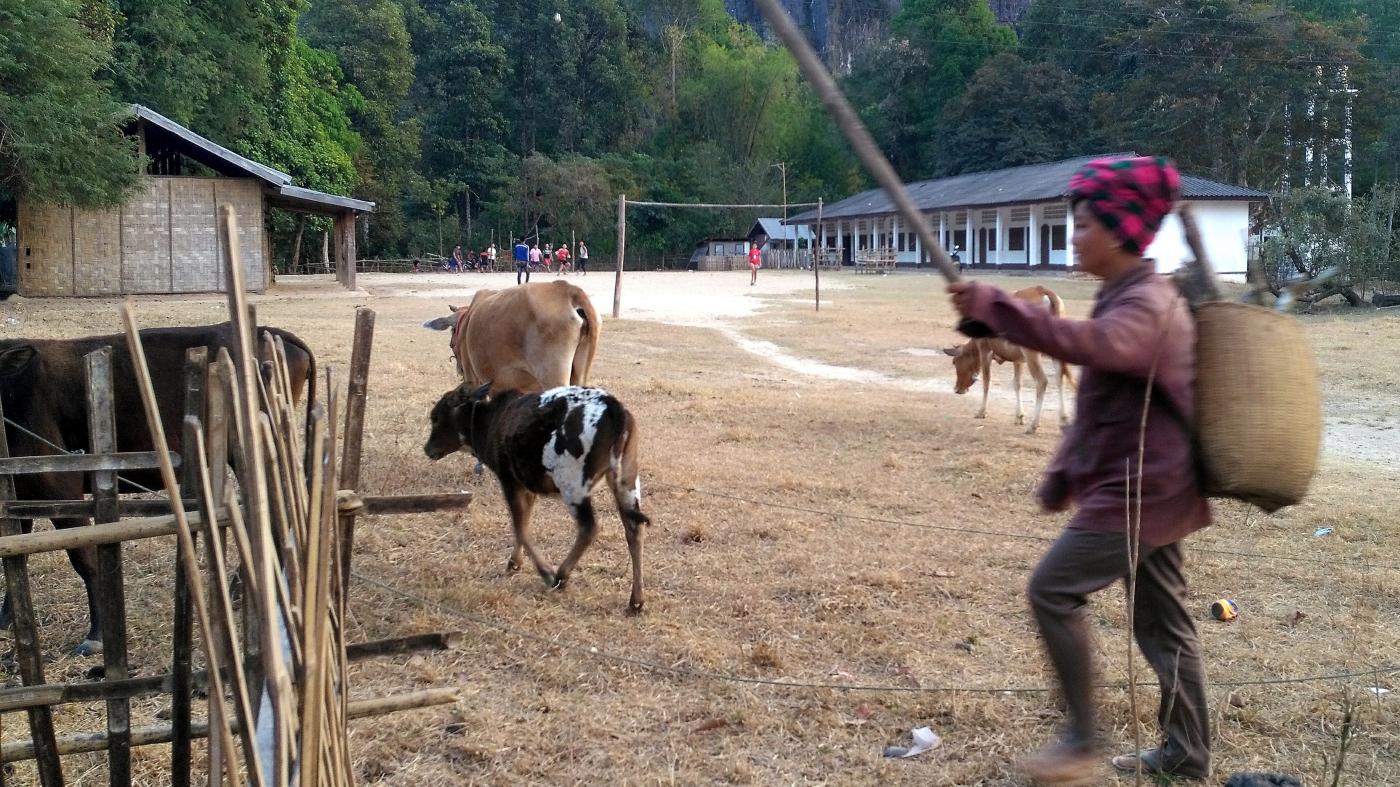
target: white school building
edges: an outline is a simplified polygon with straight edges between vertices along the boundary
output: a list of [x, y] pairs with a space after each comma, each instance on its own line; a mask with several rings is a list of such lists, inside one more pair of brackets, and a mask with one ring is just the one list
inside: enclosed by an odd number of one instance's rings
[[[981, 269], [1066, 269], [1074, 266], [1068, 241], [1072, 233], [1072, 218], [1065, 192], [1071, 176], [1085, 164], [1095, 159], [1131, 157], [1132, 153], [1095, 155], [908, 184], [909, 194], [949, 253], [958, 250], [962, 263]], [[902, 221], [883, 189], [872, 189], [824, 207], [819, 225], [816, 209], [789, 218], [788, 224], [811, 227], [819, 245], [835, 251], [844, 264], [853, 264], [855, 257], [872, 250], [893, 250], [897, 265], [914, 266], [929, 260], [916, 233]], [[1211, 260], [1218, 273], [1240, 275], [1246, 272], [1252, 210], [1269, 200], [1269, 193], [1182, 174], [1183, 203], [1191, 205]], [[1156, 259], [1160, 273], [1173, 270], [1190, 257], [1176, 214], [1170, 215], [1144, 256]]]

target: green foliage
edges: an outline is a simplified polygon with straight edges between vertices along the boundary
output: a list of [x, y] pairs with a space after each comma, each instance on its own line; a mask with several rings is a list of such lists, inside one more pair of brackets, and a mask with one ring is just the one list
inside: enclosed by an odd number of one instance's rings
[[1280, 197], [1265, 219], [1266, 240], [1261, 249], [1261, 258], [1270, 281], [1275, 286], [1292, 277], [1301, 275], [1310, 278], [1330, 267], [1341, 267], [1343, 284], [1364, 293], [1378, 282], [1400, 283], [1400, 245], [1396, 237], [1396, 220], [1400, 215], [1400, 189], [1389, 185], [1367, 196], [1350, 200], [1334, 190], [1321, 188], [1295, 189]]
[[908, 0], [891, 22], [893, 37], [854, 70], [846, 83], [854, 102], [884, 150], [893, 151], [892, 163], [907, 180], [928, 177], [938, 172], [938, 136], [945, 107], [963, 92], [968, 82], [989, 58], [1012, 49], [1017, 44], [1012, 30], [997, 24], [985, 0]]
[[334, 55], [344, 74], [344, 79], [358, 91], [360, 100], [349, 105], [349, 117], [363, 144], [354, 163], [359, 182], [354, 193], [377, 204], [360, 254], [368, 257], [394, 255], [402, 247], [407, 229], [404, 200], [410, 180], [419, 167], [422, 121], [412, 113], [408, 100], [415, 73], [415, 60], [402, 6], [395, 0], [314, 0], [301, 22], [309, 43]]
[[1006, 53], [992, 58], [976, 73], [964, 93], [946, 106], [939, 131], [927, 154], [937, 174], [955, 174], [1057, 160], [1103, 149], [1092, 133], [1092, 120], [1084, 85], [1078, 78], [1052, 62], [1029, 63], [1016, 54]]
[[133, 143], [121, 135], [130, 110], [112, 98], [109, 86], [95, 77], [110, 61], [110, 25], [116, 23], [102, 4], [81, 5], [69, 0], [0, 0], [0, 202], [19, 197], [41, 203], [71, 204], [86, 207], [103, 207], [118, 203], [135, 183], [139, 171]]

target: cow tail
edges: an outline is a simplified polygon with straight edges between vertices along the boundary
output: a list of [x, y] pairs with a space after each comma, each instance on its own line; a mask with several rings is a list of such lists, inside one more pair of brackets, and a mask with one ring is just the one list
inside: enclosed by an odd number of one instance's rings
[[650, 519], [641, 510], [641, 486], [639, 478], [640, 469], [638, 432], [635, 420], [630, 411], [623, 409], [622, 414], [623, 427], [615, 450], [620, 453], [620, 458], [611, 479], [615, 496], [621, 515], [634, 526], [650, 525]]
[[601, 331], [601, 322], [591, 301], [582, 290], [576, 290], [572, 299], [572, 303], [583, 322], [571, 369], [570, 384], [582, 386], [587, 386], [592, 364], [595, 358]]

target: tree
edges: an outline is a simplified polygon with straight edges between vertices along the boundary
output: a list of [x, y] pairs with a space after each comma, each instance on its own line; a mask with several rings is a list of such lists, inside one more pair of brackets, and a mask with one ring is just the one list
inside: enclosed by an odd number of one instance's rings
[[941, 130], [928, 145], [927, 157], [936, 175], [945, 176], [1062, 159], [1100, 149], [1101, 143], [1095, 138], [1092, 115], [1087, 104], [1084, 84], [1075, 76], [1052, 62], [1029, 63], [1013, 53], [1004, 53], [991, 59], [976, 73], [964, 92], [947, 106], [940, 124]]
[[1265, 242], [1260, 252], [1267, 284], [1276, 294], [1287, 279], [1299, 277], [1311, 279], [1326, 269], [1337, 267], [1341, 273], [1318, 291], [1302, 299], [1309, 304], [1334, 296], [1342, 296], [1351, 306], [1359, 306], [1366, 291], [1378, 281], [1393, 281], [1400, 277], [1400, 247], [1395, 237], [1397, 215], [1400, 211], [1400, 190], [1392, 184], [1368, 196], [1349, 199], [1331, 188], [1296, 188], [1279, 198], [1265, 218]]
[[136, 183], [141, 169], [133, 142], [123, 136], [123, 127], [131, 116], [128, 108], [113, 98], [109, 86], [95, 77], [110, 63], [111, 18], [103, 16], [101, 7], [83, 6], [69, 0], [0, 0], [0, 202], [15, 198], [88, 207], [117, 205]]
[[876, 48], [860, 65], [854, 67], [847, 83], [852, 88], [854, 103], [885, 150], [890, 151], [893, 164], [906, 180], [930, 176], [935, 170], [928, 141], [936, 138], [944, 107], [961, 93], [972, 76], [990, 57], [1015, 47], [1015, 33], [997, 23], [985, 0], [907, 0], [891, 23], [892, 39], [884, 46]]
[[402, 6], [395, 0], [314, 0], [301, 22], [309, 44], [333, 53], [344, 74], [345, 81], [356, 88], [362, 100], [349, 107], [352, 126], [364, 145], [354, 162], [359, 183], [356, 194], [377, 204], [362, 251], [365, 256], [390, 255], [401, 250], [406, 226], [403, 204], [411, 175], [419, 169], [422, 121], [413, 114], [407, 98], [414, 79], [415, 60]]

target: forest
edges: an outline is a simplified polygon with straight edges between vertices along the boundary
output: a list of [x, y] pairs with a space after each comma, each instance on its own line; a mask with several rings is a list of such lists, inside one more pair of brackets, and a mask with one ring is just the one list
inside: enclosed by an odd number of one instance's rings
[[[404, 257], [528, 235], [551, 241], [585, 237], [599, 259], [611, 255], [617, 195], [655, 201], [773, 203], [842, 198], [869, 185], [789, 57], [764, 31], [738, 22], [715, 0], [0, 0], [0, 206], [20, 198], [90, 207], [117, 204], [136, 182], [143, 166], [122, 130], [129, 103], [141, 103], [248, 157], [288, 172], [300, 186], [374, 201], [378, 208], [361, 226], [360, 257]], [[879, 23], [887, 33], [830, 65], [904, 179], [914, 180], [1106, 151], [1166, 153], [1191, 175], [1277, 192], [1280, 198], [1260, 217], [1280, 265], [1312, 268], [1338, 256], [1353, 261], [1362, 277], [1397, 280], [1394, 220], [1400, 176], [1400, 0], [1172, 0], [1036, 0], [1015, 26], [998, 24], [986, 0], [906, 0]], [[654, 264], [684, 254], [700, 238], [745, 230], [755, 211], [631, 210], [628, 257]], [[298, 216], [276, 213], [273, 227], [278, 267], [289, 271]]]

